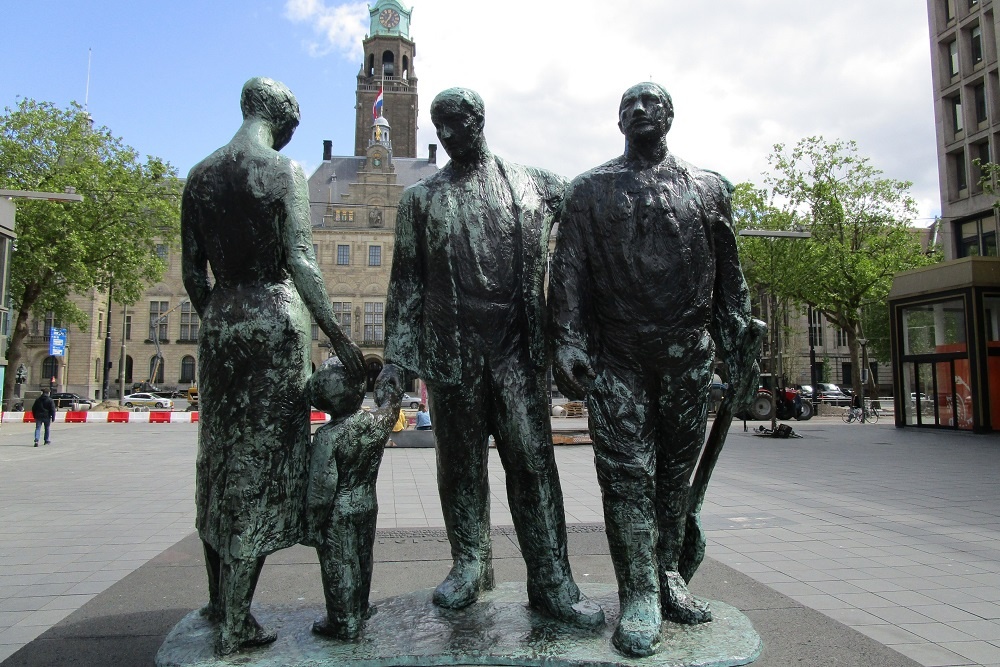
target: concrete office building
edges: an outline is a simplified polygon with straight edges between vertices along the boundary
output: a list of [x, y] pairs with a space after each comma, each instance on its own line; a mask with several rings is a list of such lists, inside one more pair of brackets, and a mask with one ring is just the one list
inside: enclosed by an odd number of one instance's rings
[[980, 182], [983, 173], [974, 161], [993, 162], [1000, 146], [1000, 79], [998, 75], [997, 19], [993, 0], [928, 0], [931, 60], [942, 214], [936, 230], [946, 262], [896, 275], [889, 299], [891, 318], [897, 425], [960, 429], [982, 432], [1000, 429], [1000, 261], [998, 257], [996, 195], [985, 192]]

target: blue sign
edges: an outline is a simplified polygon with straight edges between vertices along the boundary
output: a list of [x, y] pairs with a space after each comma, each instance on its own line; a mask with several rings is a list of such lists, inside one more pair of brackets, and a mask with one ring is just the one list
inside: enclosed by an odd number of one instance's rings
[[67, 330], [63, 328], [54, 328], [50, 328], [50, 337], [49, 356], [65, 356], [65, 351]]

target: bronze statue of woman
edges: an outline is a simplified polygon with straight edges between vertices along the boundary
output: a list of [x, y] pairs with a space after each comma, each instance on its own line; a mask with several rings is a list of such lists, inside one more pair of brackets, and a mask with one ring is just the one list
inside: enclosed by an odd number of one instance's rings
[[301, 167], [277, 152], [288, 143], [299, 121], [299, 106], [288, 87], [267, 78], [253, 78], [244, 85], [241, 100], [244, 122], [232, 140], [190, 170], [182, 202], [183, 277], [188, 294], [201, 320], [198, 351], [200, 402], [199, 442], [196, 483], [197, 527], [204, 546], [211, 598], [202, 613], [220, 625], [216, 648], [221, 655], [275, 640], [275, 634], [262, 628], [250, 613], [250, 603], [266, 555], [301, 541], [311, 411], [305, 388], [310, 368], [310, 313], [331, 342], [350, 374], [364, 374], [362, 351], [339, 329], [313, 251], [306, 179]]

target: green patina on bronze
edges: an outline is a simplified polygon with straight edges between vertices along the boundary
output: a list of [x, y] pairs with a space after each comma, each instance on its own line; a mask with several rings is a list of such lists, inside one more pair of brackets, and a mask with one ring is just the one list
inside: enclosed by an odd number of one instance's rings
[[[664, 645], [656, 655], [641, 659], [627, 658], [610, 648], [611, 625], [588, 633], [555, 621], [524, 607], [524, 583], [505, 583], [481, 596], [479, 603], [459, 612], [434, 605], [430, 589], [378, 601], [379, 612], [367, 623], [362, 640], [354, 642], [328, 641], [308, 631], [309, 622], [318, 609], [261, 608], [255, 612], [270, 624], [286, 628], [276, 644], [251, 651], [238, 657], [241, 667], [369, 667], [455, 665], [520, 665], [534, 667], [688, 667], [731, 667], [751, 663], [760, 653], [762, 642], [748, 619], [734, 607], [713, 601], [714, 622], [696, 626], [667, 623], [663, 625]], [[156, 657], [157, 667], [221, 667], [235, 663], [213, 657], [211, 643], [212, 626], [194, 612], [181, 621], [168, 636]], [[617, 618], [618, 608], [615, 588], [600, 584], [584, 584], [584, 593], [604, 607], [611, 622]]]
[[601, 609], [581, 598], [568, 562], [563, 501], [553, 450], [546, 392], [547, 353], [543, 286], [549, 231], [566, 182], [548, 171], [513, 164], [491, 153], [484, 137], [485, 110], [482, 99], [473, 91], [454, 87], [439, 94], [431, 104], [431, 116], [450, 162], [435, 175], [405, 190], [399, 208], [387, 306], [386, 366], [377, 384], [402, 387], [402, 369], [426, 380], [436, 444], [438, 485], [454, 567], [433, 595], [435, 603], [445, 608], [464, 609], [493, 586], [492, 549], [489, 533], [488, 439], [492, 435], [505, 470], [512, 517], [528, 572], [528, 603], [545, 614], [590, 628], [604, 623]]
[[251, 600], [266, 555], [302, 540], [307, 448], [310, 434], [309, 403], [305, 388], [310, 362], [310, 313], [331, 340], [338, 355], [352, 374], [364, 373], [361, 352], [338, 328], [313, 252], [306, 180], [301, 168], [277, 152], [288, 143], [299, 120], [298, 104], [288, 88], [271, 79], [253, 78], [244, 85], [241, 100], [244, 122], [231, 141], [191, 169], [182, 199], [183, 276], [186, 290], [201, 319], [198, 356], [200, 401], [199, 444], [196, 481], [197, 527], [205, 546], [210, 598], [202, 613], [217, 624], [217, 649], [223, 654], [274, 640], [274, 634], [262, 628], [249, 612]]
[[[710, 385], [716, 350], [728, 364], [731, 406], [743, 405], [756, 387], [757, 328], [751, 318], [749, 294], [740, 266], [730, 207], [730, 185], [720, 176], [685, 163], [667, 150], [666, 137], [675, 115], [671, 98], [660, 85], [644, 82], [625, 91], [619, 109], [619, 126], [626, 138], [625, 154], [578, 177], [570, 185], [561, 210], [559, 237], [553, 260], [549, 305], [553, 325], [555, 377], [563, 393], [574, 399], [589, 398], [590, 425], [612, 559], [623, 612], [611, 641], [626, 656], [647, 656], [658, 650], [662, 619], [695, 625], [713, 620], [708, 605], [691, 595], [685, 583], [705, 554], [696, 514], [726, 430], [719, 425], [695, 490], [689, 484], [704, 444]], [[689, 513], [695, 526], [688, 547], [684, 549]]]

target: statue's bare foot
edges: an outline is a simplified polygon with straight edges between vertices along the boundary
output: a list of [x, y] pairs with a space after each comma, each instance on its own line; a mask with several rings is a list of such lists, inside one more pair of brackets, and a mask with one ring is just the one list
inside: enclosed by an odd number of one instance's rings
[[469, 562], [456, 562], [447, 577], [435, 590], [433, 594], [433, 601], [436, 605], [450, 609], [463, 609], [477, 600], [480, 592], [493, 589], [494, 583], [492, 564], [484, 565], [477, 561]]
[[659, 644], [662, 619], [659, 601], [653, 593], [625, 603], [622, 608], [621, 618], [612, 638], [612, 645], [623, 654], [630, 657], [645, 657], [653, 654]]
[[536, 592], [529, 590], [529, 606], [545, 615], [562, 622], [579, 627], [590, 629], [601, 627], [605, 622], [604, 612], [598, 604], [581, 596], [579, 589], [573, 581], [569, 580], [564, 582], [551, 591], [543, 590]]
[[677, 572], [667, 572], [661, 579], [661, 592], [664, 618], [677, 623], [692, 625], [708, 622], [712, 620], [712, 614], [707, 604], [690, 593], [681, 575]]
[[368, 620], [378, 612], [377, 606], [373, 604], [368, 604], [367, 610], [363, 616], [364, 620]]
[[247, 621], [237, 629], [233, 629], [223, 626], [218, 639], [217, 647], [219, 655], [228, 655], [246, 649], [264, 645], [274, 642], [277, 638], [277, 632], [265, 630], [252, 616], [248, 616]]
[[353, 640], [358, 638], [361, 633], [361, 623], [356, 621], [354, 622], [338, 622], [332, 621], [327, 618], [315, 622], [312, 626], [312, 632], [319, 635], [336, 639], [347, 640]]

